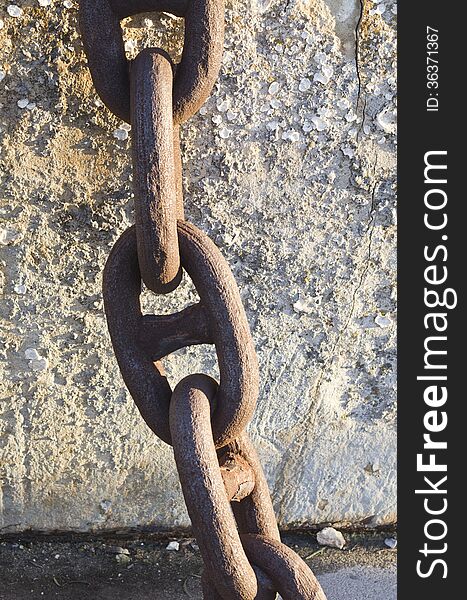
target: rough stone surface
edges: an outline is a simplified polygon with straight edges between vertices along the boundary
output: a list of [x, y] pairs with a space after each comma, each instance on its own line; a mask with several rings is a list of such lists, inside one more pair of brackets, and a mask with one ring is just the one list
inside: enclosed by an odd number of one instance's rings
[[[210, 235], [228, 259], [239, 285], [259, 355], [261, 391], [251, 431], [265, 468], [281, 526], [334, 522], [380, 524], [395, 521], [395, 104], [395, 3], [348, 0], [228, 0], [225, 51], [220, 80], [205, 107], [182, 129], [186, 217]], [[4, 0], [0, 2], [1, 263], [2, 318], [0, 421], [0, 529], [91, 529], [140, 526], [176, 527], [188, 524], [170, 448], [150, 435], [125, 389], [112, 353], [104, 319], [100, 286], [104, 261], [117, 237], [132, 221], [130, 138], [95, 96], [77, 31], [76, 4], [57, 0], [44, 7], [32, 1], [17, 0], [22, 15], [11, 17]], [[161, 45], [177, 57], [181, 48], [182, 22], [166, 15], [145, 15], [124, 21], [124, 34], [130, 56], [146, 45]], [[214, 351], [204, 346], [183, 351], [165, 362], [171, 383], [197, 370], [216, 375]], [[146, 311], [170, 312], [197, 298], [186, 278], [179, 290], [164, 299], [145, 294]]]

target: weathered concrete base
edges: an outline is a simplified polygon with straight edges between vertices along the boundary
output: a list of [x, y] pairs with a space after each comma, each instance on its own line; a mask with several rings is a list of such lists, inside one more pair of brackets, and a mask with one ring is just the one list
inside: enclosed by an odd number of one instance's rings
[[[244, 0], [227, 3], [225, 55], [219, 84], [201, 112], [182, 128], [186, 216], [218, 243], [237, 279], [259, 355], [262, 389], [251, 431], [263, 461], [281, 526], [331, 522], [378, 524], [395, 521], [395, 121], [395, 3], [365, 1], [363, 14], [358, 0]], [[188, 525], [170, 448], [153, 437], [141, 420], [117, 370], [105, 324], [100, 287], [104, 262], [117, 236], [132, 223], [130, 142], [126, 133], [95, 97], [77, 31], [76, 10], [56, 1], [46, 8], [20, 1], [23, 16], [10, 17], [2, 6], [0, 35], [1, 171], [1, 250], [2, 322], [0, 420], [0, 526], [9, 530], [84, 530], [138, 526], [175, 527]], [[143, 45], [160, 45], [176, 55], [181, 46], [181, 24], [168, 15], [127, 19], [124, 34], [131, 56]], [[170, 382], [196, 371], [217, 374], [212, 347], [191, 348], [165, 361]], [[145, 310], [162, 313], [177, 310], [197, 298], [186, 278], [179, 290], [164, 299], [145, 294]]]

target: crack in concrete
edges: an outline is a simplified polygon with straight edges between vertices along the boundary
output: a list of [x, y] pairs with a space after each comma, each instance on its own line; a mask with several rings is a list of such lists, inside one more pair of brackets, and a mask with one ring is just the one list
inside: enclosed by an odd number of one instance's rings
[[[339, 333], [336, 341], [332, 349], [331, 356], [334, 356], [343, 335], [347, 330], [354, 314], [357, 295], [364, 283], [368, 270], [371, 257], [372, 240], [375, 226], [374, 218], [375, 208], [375, 200], [376, 190], [378, 186], [378, 182], [375, 182], [372, 188], [368, 190], [370, 194], [371, 200], [368, 218], [368, 223], [365, 232], [365, 236], [368, 235], [368, 242], [367, 255], [364, 261], [364, 267], [359, 280], [352, 294], [351, 309], [350, 307], [349, 315], [344, 326]], [[376, 172], [378, 161], [378, 156], [376, 155], [375, 165], [374, 163], [372, 178], [376, 177]], [[328, 365], [324, 365], [323, 368]]]
[[[320, 370], [312, 395], [312, 404], [307, 416], [293, 428], [299, 430], [294, 438], [294, 442], [289, 448], [278, 470], [278, 474], [275, 484], [275, 490], [279, 490], [279, 499], [276, 511], [279, 524], [285, 509], [285, 498], [289, 495], [289, 501], [293, 502], [298, 486], [290, 490], [291, 485], [285, 482], [295, 481], [294, 477], [288, 475], [294, 472], [295, 465], [299, 458], [296, 448], [307, 444], [307, 438], [314, 430], [313, 424], [317, 417], [316, 405], [319, 401], [319, 395], [328, 367], [332, 366], [338, 349], [344, 335], [351, 323], [354, 314], [358, 294], [364, 284], [369, 268], [373, 238], [375, 227], [375, 200], [378, 181], [368, 190], [371, 199], [368, 217], [368, 223], [364, 234], [368, 239], [366, 258], [358, 264], [357, 268], [363, 264], [363, 268], [357, 284], [352, 294], [351, 304], [348, 316], [343, 327], [339, 332], [326, 361]], [[372, 177], [372, 181], [376, 176], [378, 158], [376, 154]]]
[[356, 106], [356, 110], [357, 114], [359, 109], [361, 96], [362, 82], [360, 68], [360, 28], [362, 23], [364, 11], [364, 0], [359, 0], [360, 6], [360, 12], [358, 20], [356, 26], [355, 34], [356, 38], [355, 49], [355, 62], [356, 72], [358, 83], [357, 102]]

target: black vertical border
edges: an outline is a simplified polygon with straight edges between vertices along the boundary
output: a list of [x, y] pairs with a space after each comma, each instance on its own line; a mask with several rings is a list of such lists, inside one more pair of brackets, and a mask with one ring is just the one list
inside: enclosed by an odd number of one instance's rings
[[[465, 279], [467, 272], [467, 200], [463, 182], [467, 167], [464, 161], [467, 129], [465, 87], [466, 31], [467, 21], [460, 15], [460, 5], [430, 0], [419, 2], [405, 0], [398, 3], [398, 227], [399, 236], [398, 249], [399, 312], [398, 325], [398, 411], [399, 415], [398, 436], [399, 473], [398, 478], [399, 547], [398, 572], [398, 597], [403, 600], [421, 597], [425, 600], [445, 598], [446, 592], [462, 598], [466, 593], [460, 578], [465, 532], [466, 483], [467, 437], [464, 406], [467, 401], [467, 394], [461, 378], [467, 370], [465, 343], [467, 332], [465, 313]], [[422, 374], [424, 363], [424, 341], [427, 334], [422, 321], [427, 310], [424, 305], [424, 271], [427, 265], [423, 255], [425, 245], [436, 245], [442, 233], [431, 232], [424, 227], [424, 152], [447, 149], [448, 181], [448, 218], [446, 246], [448, 250], [448, 286], [457, 290], [458, 307], [448, 311], [447, 348], [448, 427], [437, 438], [448, 440], [448, 449], [441, 456], [448, 464], [447, 494], [448, 510], [442, 516], [448, 527], [447, 537], [439, 542], [426, 540], [423, 527], [431, 517], [424, 510], [422, 495], [415, 494], [415, 489], [423, 488], [423, 473], [417, 473], [416, 455], [423, 450], [424, 414], [428, 409], [423, 400], [424, 382], [417, 381], [417, 375]], [[427, 112], [427, 25], [439, 29], [439, 112]], [[422, 578], [417, 575], [416, 566], [419, 559], [424, 560], [424, 570], [436, 557], [445, 560], [448, 567], [447, 579], [443, 579], [443, 570], [438, 564], [430, 577]], [[440, 549], [445, 541], [448, 545], [447, 552], [425, 558], [420, 552], [426, 542], [434, 549]]]

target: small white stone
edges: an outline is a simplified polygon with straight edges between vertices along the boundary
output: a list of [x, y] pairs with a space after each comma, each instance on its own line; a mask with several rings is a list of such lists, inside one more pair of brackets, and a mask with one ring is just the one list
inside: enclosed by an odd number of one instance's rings
[[311, 88], [312, 82], [307, 78], [302, 78], [299, 84], [299, 91], [303, 92], [307, 91]]
[[147, 28], [151, 28], [155, 25], [154, 24], [153, 20], [149, 19], [150, 18], [145, 18], [143, 21], [144, 26]]
[[4, 25], [4, 23], [3, 19], [0, 19], [0, 30], [3, 29]]
[[236, 120], [237, 116], [232, 110], [228, 110], [226, 113], [226, 117], [228, 121], [232, 121]]
[[342, 148], [342, 153], [346, 156], [350, 158], [353, 158], [355, 153], [354, 154], [354, 150], [351, 147], [347, 146]]
[[0, 230], [0, 244], [5, 245], [5, 246], [13, 243], [19, 239], [20, 235], [20, 233], [13, 229], [9, 228], [3, 228], [1, 229]]
[[112, 502], [109, 500], [102, 500], [99, 504], [99, 506], [102, 512], [105, 513], [110, 513], [112, 509]]
[[31, 360], [31, 366], [34, 371], [44, 371], [48, 369], [49, 364], [47, 359], [43, 357], [40, 358], [35, 360]]
[[229, 51], [225, 51], [223, 55], [223, 60], [222, 58], [223, 63], [227, 65], [227, 64], [231, 63], [234, 58], [234, 54], [233, 53]]
[[16, 17], [21, 17], [23, 13], [23, 11], [19, 6], [12, 4], [7, 6], [7, 12], [11, 17], [18, 18]]
[[175, 541], [171, 541], [166, 547], [166, 550], [171, 551], [179, 551], [179, 546], [180, 548], [179, 542]]
[[225, 112], [227, 111], [229, 107], [229, 102], [226, 100], [222, 100], [224, 101], [218, 101], [217, 105], [217, 109], [221, 112]]
[[21, 283], [22, 284], [15, 284], [14, 289], [15, 293], [20, 294], [25, 294], [27, 290], [26, 285]]
[[284, 132], [283, 131], [282, 138], [283, 140], [287, 140], [292, 142], [296, 142], [300, 140], [300, 135], [298, 131], [294, 130], [289, 130]]
[[281, 101], [275, 98], [272, 98], [269, 104], [271, 108], [276, 109], [280, 108], [281, 106]]
[[123, 128], [124, 127], [120, 127], [114, 131], [113, 134], [114, 138], [115, 138], [120, 141], [124, 141], [127, 140], [129, 135], [128, 130]]
[[136, 40], [132, 39], [128, 39], [130, 40], [125, 41], [124, 47], [126, 52], [131, 52], [137, 48], [137, 44]]
[[36, 107], [36, 103], [32, 102], [26, 105], [26, 109], [32, 111], [30, 110], [34, 110]]
[[231, 131], [227, 128], [225, 127], [221, 127], [219, 130], [219, 135], [222, 139], [226, 139], [231, 136]]
[[357, 116], [353, 111], [349, 111], [345, 116], [345, 120], [349, 123], [353, 122], [357, 120]]
[[321, 132], [322, 131], [326, 130], [328, 125], [327, 124], [323, 119], [318, 116], [312, 116], [311, 119], [317, 131]]
[[314, 56], [314, 61], [319, 65], [323, 64], [327, 59], [327, 55], [324, 52], [320, 51], [318, 52], [316, 52]]
[[328, 83], [329, 79], [323, 75], [324, 74], [319, 71], [314, 75], [313, 80], [322, 84], [325, 85]]
[[272, 0], [258, 0], [258, 8], [261, 13], [263, 13], [268, 10], [272, 2]]
[[27, 98], [23, 98], [17, 101], [17, 106], [21, 109], [23, 109], [27, 107], [29, 103], [29, 101]]
[[220, 125], [220, 124], [222, 121], [222, 116], [220, 115], [213, 115], [212, 120], [212, 122], [216, 125]]
[[338, 108], [342, 110], [346, 110], [349, 108], [350, 104], [349, 100], [345, 98], [341, 99], [337, 102], [337, 104]]
[[386, 8], [386, 5], [382, 4], [378, 4], [376, 8], [372, 9], [370, 9], [369, 14], [372, 15], [377, 14], [381, 15], [385, 12]]
[[274, 131], [278, 129], [279, 127], [279, 122], [276, 120], [274, 120], [267, 123], [266, 124], [266, 128], [270, 131]]
[[[129, 556], [125, 554], [116, 554], [115, 558], [116, 562], [117, 562], [124, 565], [124, 564], [128, 564], [131, 560], [130, 556]], [[121, 577], [121, 574], [120, 573], [117, 575]]]
[[390, 548], [393, 549], [397, 547], [397, 540], [394, 538], [386, 538], [384, 541], [385, 545]]
[[341, 549], [345, 546], [346, 542], [341, 532], [331, 527], [326, 527], [317, 533], [317, 540], [320, 545]]
[[298, 301], [293, 304], [293, 309], [294, 307], [295, 312], [300, 313], [311, 314], [315, 308], [311, 303], [306, 301], [307, 300], [299, 299]]
[[70, 0], [64, 0], [63, 4], [65, 8], [70, 9], [73, 7], [73, 2]]
[[204, 116], [205, 115], [206, 115], [208, 111], [206, 107], [207, 106], [202, 106], [199, 111], [200, 114]]
[[60, 558], [60, 554], [56, 554], [54, 557], [56, 560]]
[[27, 348], [24, 353], [27, 360], [38, 360], [42, 357], [41, 356], [37, 350], [38, 349], [32, 348]]
[[46, 7], [51, 5], [51, 0], [37, 0], [39, 5], [42, 7]]
[[274, 95], [278, 92], [280, 88], [279, 83], [275, 81], [276, 82], [273, 82], [269, 85], [268, 90], [269, 94]]
[[377, 114], [376, 120], [378, 124], [386, 133], [390, 134], [394, 134], [397, 129], [397, 121], [395, 112], [392, 110], [386, 109]]
[[387, 316], [379, 315], [375, 318], [375, 322], [380, 328], [385, 328], [389, 327], [392, 323], [392, 320]]
[[4, 70], [0, 69], [0, 82], [5, 78], [6, 74]]
[[333, 74], [333, 70], [331, 66], [322, 65], [321, 70], [317, 72], [314, 76], [314, 81], [317, 81], [325, 85], [329, 82]]

